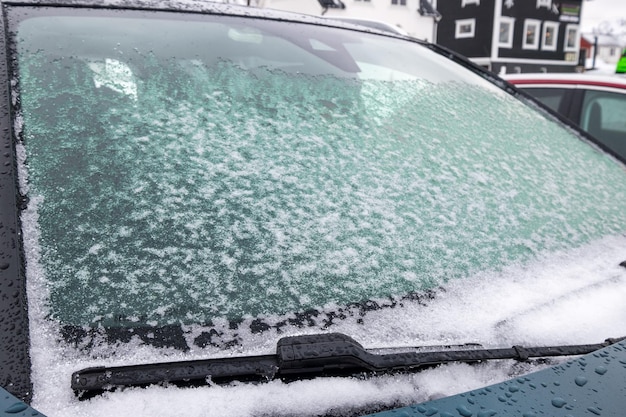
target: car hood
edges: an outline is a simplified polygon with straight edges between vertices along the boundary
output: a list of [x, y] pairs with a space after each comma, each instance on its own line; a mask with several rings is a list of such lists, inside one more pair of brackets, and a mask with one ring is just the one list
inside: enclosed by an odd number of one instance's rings
[[[374, 310], [333, 324], [332, 330], [349, 334], [369, 349], [449, 343], [479, 342], [485, 347], [508, 346], [515, 344], [535, 345], [581, 343], [594, 343], [626, 334], [626, 269], [620, 265], [625, 259], [626, 236], [614, 236], [598, 240], [575, 250], [553, 253], [531, 263], [513, 265], [498, 271], [484, 272], [465, 280], [454, 281], [436, 290], [432, 298], [406, 302], [395, 308]], [[78, 356], [73, 350], [57, 346], [47, 331], [33, 333], [34, 393], [33, 406], [48, 416], [84, 416], [136, 415], [169, 416], [271, 415], [366, 414], [382, 409], [420, 403], [490, 385], [553, 365], [560, 360], [523, 362], [499, 361], [475, 365], [449, 364], [413, 374], [388, 375], [369, 378], [320, 378], [289, 383], [278, 381], [255, 385], [242, 383], [220, 386], [181, 388], [166, 385], [111, 392], [83, 401], [76, 399], [69, 386], [71, 373], [87, 366], [118, 365], [207, 357], [205, 353], [184, 353], [133, 344], [118, 347], [117, 355], [87, 360]], [[235, 355], [273, 353], [276, 341], [286, 333], [273, 330], [273, 335], [246, 335], [247, 345], [236, 347]], [[309, 329], [301, 329], [291, 333], [305, 334]], [[215, 351], [214, 356], [224, 356], [223, 352]], [[46, 327], [45, 321], [40, 319], [39, 324]]]
[[396, 416], [400, 411], [405, 417], [429, 415], [452, 415], [489, 417], [499, 415], [509, 415], [514, 411], [528, 417], [545, 414], [554, 415], [562, 413], [618, 416], [622, 415], [626, 390], [623, 382], [626, 377], [626, 342], [622, 342], [605, 349], [548, 369], [481, 389], [397, 410], [376, 414], [376, 417], [385, 417]]
[[[406, 417], [428, 415], [452, 415], [456, 412], [462, 416], [473, 416], [476, 411], [478, 416], [491, 417], [501, 413], [505, 415], [513, 410], [524, 412], [528, 416], [558, 411], [587, 412], [597, 415], [620, 416], [623, 409], [622, 399], [626, 397], [626, 388], [622, 383], [626, 375], [626, 342], [622, 341], [606, 348], [556, 366], [486, 387], [460, 394], [371, 415], [371, 417], [386, 417], [397, 416], [399, 412]], [[3, 416], [10, 416], [20, 412], [41, 416], [38, 412], [0, 388], [0, 407]]]

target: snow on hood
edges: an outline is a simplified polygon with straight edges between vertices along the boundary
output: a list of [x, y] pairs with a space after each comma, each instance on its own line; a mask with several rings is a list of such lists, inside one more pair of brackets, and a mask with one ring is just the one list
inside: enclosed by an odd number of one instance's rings
[[[553, 253], [531, 263], [510, 266], [499, 272], [485, 272], [464, 280], [453, 281], [436, 291], [436, 296], [428, 301], [406, 302], [402, 308], [373, 311], [363, 317], [363, 324], [345, 321], [333, 326], [332, 331], [348, 334], [368, 348], [403, 347], [478, 342], [487, 347], [498, 347], [562, 344], [597, 343], [609, 338], [626, 335], [626, 268], [619, 265], [626, 259], [626, 236], [614, 236], [605, 238], [571, 251]], [[420, 402], [485, 386], [539, 369], [552, 363], [517, 363], [513, 361], [498, 361], [477, 365], [451, 364], [409, 375], [396, 375], [368, 378], [326, 378], [288, 383], [276, 381], [258, 385], [239, 383], [229, 385], [192, 388], [163, 387], [135, 388], [110, 393], [85, 401], [78, 401], [69, 385], [71, 373], [88, 366], [140, 363], [225, 355], [216, 353], [192, 352], [185, 354], [137, 345], [119, 347], [119, 358], [85, 359], [71, 349], [55, 343], [43, 317], [33, 317], [36, 330], [32, 332], [35, 397], [32, 405], [48, 416], [194, 416], [313, 415], [332, 412], [343, 413], [356, 410], [375, 411], [378, 406], [398, 406]], [[289, 334], [264, 334], [243, 350], [236, 354], [273, 353], [277, 339]], [[32, 310], [30, 315], [37, 316], [43, 310]], [[302, 333], [292, 329], [290, 334]]]

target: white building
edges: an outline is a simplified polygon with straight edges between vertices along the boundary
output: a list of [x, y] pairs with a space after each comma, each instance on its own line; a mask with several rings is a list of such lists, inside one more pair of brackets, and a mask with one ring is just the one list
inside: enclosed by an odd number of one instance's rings
[[592, 39], [597, 36], [597, 41], [598, 53], [597, 57], [601, 59], [605, 62], [609, 64], [617, 64], [621, 56], [623, 47], [626, 46], [616, 37], [608, 35], [596, 35], [592, 35]]
[[[433, 5], [437, 0], [261, 0], [253, 1], [252, 5], [256, 3], [261, 7], [290, 11], [318, 16], [358, 18], [379, 21], [401, 28], [411, 36], [433, 42], [436, 37], [436, 23], [439, 17]], [[323, 4], [331, 6], [324, 9]]]
[[582, 35], [581, 46], [586, 51], [586, 67], [589, 69], [594, 69], [607, 70], [613, 73], [620, 58], [623, 50], [626, 50], [626, 43], [624, 40], [614, 36], [589, 33]]

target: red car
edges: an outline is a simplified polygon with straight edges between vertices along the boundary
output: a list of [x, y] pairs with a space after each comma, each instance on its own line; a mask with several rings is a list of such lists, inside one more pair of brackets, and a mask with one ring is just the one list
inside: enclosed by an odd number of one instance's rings
[[503, 77], [508, 81], [527, 92], [549, 107], [567, 118], [595, 137], [599, 143], [622, 160], [626, 161], [626, 78], [615, 76], [598, 76], [583, 74], [551, 74], [514, 74]]

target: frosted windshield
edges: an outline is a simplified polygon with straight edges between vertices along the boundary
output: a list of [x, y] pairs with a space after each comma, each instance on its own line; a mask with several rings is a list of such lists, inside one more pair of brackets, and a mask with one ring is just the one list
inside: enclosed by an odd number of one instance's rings
[[278, 30], [274, 21], [260, 21], [251, 26], [237, 19], [197, 21], [78, 17], [43, 17], [22, 21], [17, 38], [23, 141], [26, 157], [22, 175], [31, 208], [36, 209], [42, 270], [50, 290], [51, 316], [66, 325], [151, 326], [210, 322], [214, 319], [279, 315], [370, 300], [402, 297], [480, 272], [531, 259], [542, 252], [568, 248], [626, 230], [626, 173], [618, 164], [543, 116], [415, 43], [342, 30], [293, 26], [293, 33]]

